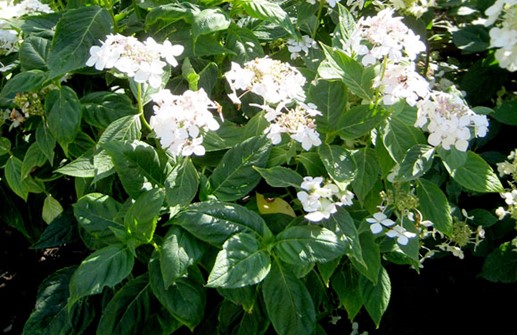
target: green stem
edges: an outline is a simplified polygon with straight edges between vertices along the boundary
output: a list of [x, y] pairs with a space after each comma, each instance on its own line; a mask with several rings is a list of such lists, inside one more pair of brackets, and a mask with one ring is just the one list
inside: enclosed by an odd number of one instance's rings
[[141, 83], [137, 83], [137, 106], [139, 115], [142, 125], [146, 132], [151, 132], [152, 130], [151, 126], [150, 126], [145, 117], [144, 111], [144, 107], [142, 97], [142, 85]]
[[319, 6], [317, 16], [316, 23], [312, 33], [311, 34], [311, 38], [314, 39], [315, 39], [316, 34], [320, 24], [321, 16], [323, 9], [324, 5], [326, 2], [326, 0], [320, 0], [319, 2]]

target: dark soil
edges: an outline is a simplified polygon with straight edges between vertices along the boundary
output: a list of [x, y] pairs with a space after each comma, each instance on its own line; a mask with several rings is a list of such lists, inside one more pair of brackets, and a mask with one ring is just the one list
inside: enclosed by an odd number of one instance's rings
[[[378, 330], [363, 309], [356, 319], [359, 325], [359, 332], [368, 331], [369, 335], [382, 335], [489, 334], [508, 335], [517, 334], [514, 305], [517, 300], [517, 284], [503, 284], [489, 282], [477, 276], [481, 268], [481, 260], [471, 256], [463, 260], [451, 257], [446, 259], [427, 260], [420, 274], [407, 267], [394, 265], [388, 268], [392, 286], [392, 298]], [[0, 233], [0, 334], [15, 335], [21, 334], [24, 324], [34, 307], [38, 286], [48, 275], [63, 267], [79, 263], [84, 256], [74, 251], [73, 245], [57, 249], [31, 250], [25, 239], [16, 231], [4, 228]], [[344, 312], [341, 319], [336, 325], [324, 325], [329, 334], [349, 335], [351, 330], [347, 316]]]

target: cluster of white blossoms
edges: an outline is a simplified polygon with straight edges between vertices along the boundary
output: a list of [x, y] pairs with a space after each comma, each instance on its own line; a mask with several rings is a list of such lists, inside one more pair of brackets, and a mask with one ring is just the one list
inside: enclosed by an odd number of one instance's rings
[[402, 17], [393, 17], [394, 10], [386, 7], [373, 17], [363, 17], [359, 19], [345, 49], [353, 56], [361, 57], [361, 62], [364, 66], [379, 65], [383, 67], [374, 81], [374, 88], [378, 88], [384, 95], [383, 101], [385, 105], [391, 105], [404, 98], [410, 105], [414, 105], [419, 98], [423, 98], [429, 93], [429, 85], [425, 78], [418, 74], [415, 69], [416, 67], [414, 62], [418, 54], [426, 50], [425, 45], [416, 34], [402, 22]]
[[215, 119], [210, 109], [217, 109], [217, 104], [209, 98], [203, 89], [196, 91], [188, 90], [181, 95], [173, 95], [168, 89], [164, 89], [153, 95], [152, 98], [155, 104], [153, 107], [154, 113], [150, 118], [150, 124], [160, 141], [161, 146], [165, 148], [172, 156], [190, 156], [193, 154], [200, 156], [205, 154], [205, 149], [203, 145], [203, 134], [209, 131], [214, 131], [219, 128], [219, 124]]
[[409, 231], [401, 225], [396, 224], [394, 221], [387, 217], [383, 210], [384, 208], [381, 207], [379, 212], [373, 214], [373, 217], [365, 219], [370, 225], [370, 229], [372, 233], [377, 235], [384, 231], [385, 228], [387, 228], [385, 235], [391, 238], [396, 238], [398, 244], [403, 245], [407, 245], [409, 239], [418, 236], [414, 233]]
[[313, 222], [318, 222], [324, 219], [328, 219], [331, 215], [337, 211], [337, 206], [352, 205], [354, 194], [346, 189], [342, 190], [335, 184], [328, 180], [324, 181], [324, 177], [312, 177], [308, 176], [303, 179], [301, 186], [302, 190], [297, 193], [297, 197], [300, 201], [303, 207], [304, 211], [309, 214], [304, 215], [306, 219]]
[[392, 7], [396, 10], [400, 12], [407, 13], [419, 18], [428, 11], [430, 7], [434, 6], [435, 2], [434, 0], [394, 0], [382, 1], [374, 0], [373, 4], [383, 8], [387, 5]]
[[487, 26], [497, 24], [489, 30], [490, 39], [490, 48], [496, 48], [495, 57], [498, 61], [500, 66], [512, 72], [517, 71], [517, 0], [497, 0], [494, 4], [487, 9], [485, 13], [488, 17], [484, 24]]
[[[48, 5], [44, 4], [37, 0], [25, 0], [15, 4], [10, 1], [0, 1], [0, 55], [5, 55], [18, 50], [19, 39], [18, 32], [11, 28], [9, 21], [18, 18], [28, 15], [34, 15], [53, 12], [51, 8]], [[5, 66], [0, 64], [0, 72], [7, 71], [13, 67]]]
[[[265, 112], [265, 118], [270, 123], [265, 132], [274, 144], [279, 144], [282, 139], [281, 134], [286, 133], [294, 140], [301, 143], [303, 149], [308, 150], [314, 146], [318, 146], [322, 143], [317, 132], [314, 117], [321, 114], [314, 105], [305, 103], [305, 92], [303, 87], [306, 81], [305, 77], [295, 68], [288, 64], [268, 57], [254, 59], [245, 63], [243, 67], [236, 63], [232, 62], [230, 70], [224, 74], [233, 92], [227, 96], [236, 104], [242, 104], [240, 98], [245, 94], [251, 92], [263, 98], [263, 104], [251, 104], [251, 106], [262, 108]], [[242, 91], [239, 96], [237, 91]]]
[[316, 110], [316, 106], [312, 104], [306, 104], [302, 102], [296, 102], [295, 106], [287, 106], [283, 103], [278, 104], [275, 109], [266, 105], [253, 105], [261, 108], [266, 111], [265, 119], [270, 122], [270, 126], [265, 129], [265, 133], [274, 145], [281, 143], [283, 133], [289, 134], [291, 138], [300, 143], [303, 149], [308, 151], [314, 146], [318, 146], [322, 143], [317, 132], [314, 117], [322, 114]]
[[307, 56], [311, 48], [317, 49], [318, 47], [316, 41], [307, 35], [303, 35], [301, 39], [296, 39], [292, 38], [287, 40], [287, 46], [288, 50], [291, 54], [291, 59], [296, 59], [300, 57], [301, 51]]
[[90, 57], [85, 64], [88, 66], [93, 66], [98, 70], [111, 69], [113, 68], [133, 79], [138, 83], [147, 83], [154, 88], [159, 88], [162, 83], [162, 77], [166, 63], [174, 67], [178, 65], [176, 57], [182, 54], [184, 47], [180, 45], [173, 45], [167, 40], [161, 45], [149, 36], [143, 44], [137, 38], [130, 36], [117, 35], [109, 34], [101, 46], [92, 46], [90, 49]]
[[[240, 97], [246, 93], [251, 92], [262, 97], [265, 104], [272, 105], [276, 105], [282, 102], [287, 103], [294, 100], [301, 101], [305, 101], [305, 93], [303, 87], [306, 81], [305, 77], [295, 68], [286, 63], [266, 57], [261, 58], [257, 58], [251, 61], [246, 62], [243, 67], [233, 61], [231, 64], [231, 69], [224, 74], [233, 93], [228, 95], [235, 104], [241, 104]], [[237, 91], [243, 91], [239, 97]]]
[[417, 103], [417, 118], [415, 126], [429, 132], [428, 143], [434, 146], [441, 146], [448, 151], [453, 145], [457, 150], [465, 152], [468, 148], [469, 140], [474, 137], [483, 137], [487, 134], [489, 122], [486, 116], [477, 114], [471, 110], [462, 98], [459, 95], [436, 91], [432, 91], [428, 98]]

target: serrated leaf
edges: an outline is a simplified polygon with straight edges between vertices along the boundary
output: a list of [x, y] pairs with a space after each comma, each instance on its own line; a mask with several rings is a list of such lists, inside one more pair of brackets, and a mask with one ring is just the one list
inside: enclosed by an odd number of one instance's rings
[[379, 180], [381, 169], [377, 156], [374, 150], [370, 148], [361, 148], [363, 149], [356, 150], [351, 153], [357, 167], [357, 174], [355, 179], [351, 181], [352, 188], [355, 194], [362, 203], [364, 203], [365, 199], [376, 183]]
[[485, 279], [497, 283], [515, 283], [517, 280], [517, 270], [514, 246], [509, 242], [505, 242], [500, 245], [485, 258], [480, 275]]
[[85, 67], [86, 62], [90, 56], [89, 51], [91, 46], [96, 45], [112, 32], [113, 26], [113, 22], [110, 14], [106, 9], [95, 6], [84, 6], [78, 8], [65, 11], [58, 23], [55, 29], [55, 33], [48, 57], [48, 66], [50, 70], [50, 76], [54, 78], [69, 72]]
[[291, 169], [280, 166], [269, 168], [262, 168], [254, 166], [253, 168], [261, 175], [270, 186], [275, 187], [290, 187], [299, 188], [303, 181], [303, 177], [295, 171]]
[[322, 144], [318, 150], [321, 159], [328, 173], [335, 181], [347, 184], [354, 180], [357, 173], [357, 168], [356, 163], [350, 153], [344, 148], [339, 146]]
[[422, 220], [430, 220], [435, 228], [439, 231], [449, 236], [452, 231], [452, 223], [451, 209], [446, 196], [436, 184], [424, 179], [418, 179], [417, 195], [419, 202], [419, 207], [423, 216]]
[[181, 207], [186, 206], [193, 200], [197, 193], [199, 185], [199, 175], [195, 167], [190, 159], [184, 159], [181, 163], [174, 167], [170, 174], [166, 178], [164, 183], [166, 192], [166, 199], [167, 203], [170, 207], [179, 206]]
[[240, 199], [249, 193], [259, 182], [261, 178], [259, 174], [253, 167], [265, 167], [271, 150], [271, 143], [265, 136], [261, 136], [248, 139], [232, 148], [227, 151], [219, 164], [214, 170], [209, 179], [212, 190], [212, 194], [222, 201], [232, 201]]
[[225, 241], [233, 235], [240, 232], [251, 232], [265, 239], [269, 238], [272, 234], [264, 221], [257, 213], [237, 204], [213, 201], [205, 202], [195, 203], [187, 207], [172, 219], [172, 223], [178, 224], [197, 238], [213, 245], [217, 247], [221, 247]]
[[345, 254], [346, 246], [345, 242], [339, 239], [335, 233], [326, 228], [314, 225], [309, 225], [305, 226], [294, 226], [286, 229], [277, 235], [274, 247], [275, 253], [283, 261], [290, 264], [321, 262], [327, 262], [332, 260]]
[[[89, 124], [101, 129], [105, 129], [109, 126], [116, 120], [123, 117], [127, 117], [126, 122], [131, 119], [127, 116], [137, 114], [137, 110], [127, 95], [111, 92], [95, 91], [84, 96], [79, 100], [83, 106], [83, 118]], [[114, 137], [112, 128], [109, 133], [103, 136]], [[128, 130], [132, 128], [128, 123]], [[132, 121], [136, 123], [137, 119]]]
[[49, 131], [65, 151], [67, 152], [68, 145], [74, 141], [80, 130], [81, 118], [82, 117], [81, 112], [82, 107], [76, 94], [71, 88], [64, 86], [59, 89], [54, 90], [47, 94], [45, 101], [45, 114]]
[[281, 27], [291, 35], [296, 37], [297, 32], [290, 20], [289, 15], [276, 3], [271, 2], [264, 0], [255, 0], [251, 1], [246, 1], [241, 4], [243, 8], [249, 16], [262, 20], [273, 23]]
[[206, 293], [204, 287], [199, 283], [189, 277], [184, 277], [180, 278], [172, 285], [166, 288], [162, 279], [159, 261], [157, 252], [155, 252], [148, 264], [151, 287], [153, 294], [167, 311], [182, 323], [189, 327], [191, 331], [203, 320], [206, 301]]
[[267, 313], [276, 332], [280, 335], [310, 335], [314, 333], [316, 325], [316, 314], [313, 300], [307, 288], [302, 281], [290, 273], [278, 263], [273, 262], [270, 273], [265, 279], [262, 285], [262, 289], [264, 301]]
[[43, 152], [41, 150], [38, 143], [36, 141], [28, 148], [23, 159], [21, 167], [21, 176], [23, 180], [28, 177], [30, 173], [32, 173], [34, 168], [43, 166], [47, 159]]
[[241, 232], [232, 236], [223, 244], [223, 248], [218, 254], [216, 258], [215, 263], [209, 275], [206, 287], [213, 287], [236, 288], [256, 284], [260, 282], [266, 277], [269, 272], [271, 264], [270, 257], [267, 251], [262, 249], [260, 243], [255, 236], [245, 232]]
[[500, 193], [505, 191], [499, 179], [489, 164], [479, 155], [470, 151], [467, 154], [467, 161], [461, 166], [454, 169], [450, 167], [444, 162], [447, 169], [452, 178], [460, 185], [469, 190], [482, 193]]
[[264, 52], [260, 43], [259, 39], [255, 36], [251, 30], [234, 25], [230, 25], [229, 29], [227, 31], [227, 37], [226, 46], [235, 52], [235, 55], [230, 56], [232, 60], [240, 64], [250, 61], [256, 58], [261, 58], [264, 56]]
[[331, 133], [339, 129], [340, 124], [339, 121], [345, 111], [347, 102], [347, 87], [342, 81], [336, 80], [326, 80], [320, 79], [315, 84], [311, 84], [308, 93], [310, 101], [316, 105], [318, 111], [323, 114], [316, 117], [317, 130], [321, 133]]
[[414, 180], [422, 176], [431, 168], [434, 156], [434, 148], [430, 146], [426, 145], [419, 144], [412, 147], [407, 151], [405, 156], [401, 163], [397, 176], [395, 178], [396, 181], [405, 182], [409, 181]]
[[150, 287], [147, 274], [144, 274], [126, 283], [123, 287], [119, 289], [103, 310], [96, 332], [99, 335], [119, 335], [136, 334], [141, 333], [146, 320], [150, 317], [151, 310]]
[[101, 293], [104, 287], [112, 287], [119, 283], [131, 273], [134, 263], [134, 257], [127, 247], [119, 244], [114, 244], [98, 250], [87, 257], [79, 266], [72, 276], [70, 283], [70, 299], [68, 303], [70, 309], [81, 297]]
[[43, 71], [47, 70], [47, 56], [49, 51], [50, 43], [48, 39], [38, 36], [31, 35], [23, 41], [19, 51], [20, 63], [22, 67], [25, 71], [34, 69]]
[[372, 282], [363, 277], [361, 277], [359, 282], [362, 296], [364, 301], [364, 305], [368, 313], [378, 328], [380, 324], [382, 317], [388, 306], [391, 295], [391, 284], [389, 276], [386, 270], [381, 267], [377, 284], [372, 284]]
[[195, 239], [192, 235], [182, 228], [177, 226], [172, 226], [167, 233], [163, 240], [160, 250], [159, 257], [164, 286], [167, 288], [177, 280], [188, 273], [188, 268], [200, 260], [205, 250], [205, 246]]

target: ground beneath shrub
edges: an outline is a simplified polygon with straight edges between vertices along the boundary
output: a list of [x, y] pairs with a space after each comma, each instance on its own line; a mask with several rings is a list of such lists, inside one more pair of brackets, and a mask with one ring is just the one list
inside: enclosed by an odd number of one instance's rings
[[[475, 258], [461, 260], [454, 258], [426, 261], [425, 267], [420, 274], [406, 267], [392, 265], [388, 270], [392, 285], [392, 296], [388, 308], [378, 329], [373, 324], [366, 313], [362, 311], [356, 319], [359, 325], [359, 332], [367, 331], [371, 335], [491, 334], [512, 335], [517, 333], [514, 304], [517, 299], [517, 284], [504, 284], [492, 283], [477, 277], [481, 267], [480, 260]], [[12, 229], [0, 229], [0, 334], [14, 335], [21, 334], [24, 324], [33, 308], [38, 286], [44, 278], [56, 270], [79, 262], [83, 256], [76, 253], [72, 247], [42, 250], [31, 250], [23, 237]], [[347, 335], [351, 332], [350, 324], [345, 313], [335, 325], [325, 324], [328, 334]]]

